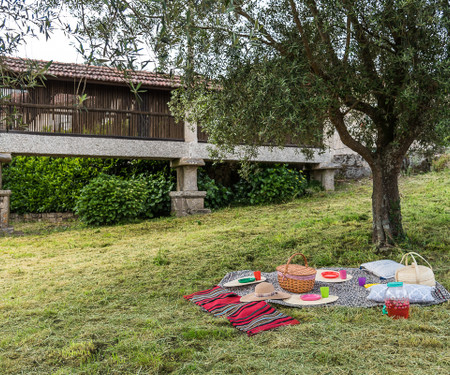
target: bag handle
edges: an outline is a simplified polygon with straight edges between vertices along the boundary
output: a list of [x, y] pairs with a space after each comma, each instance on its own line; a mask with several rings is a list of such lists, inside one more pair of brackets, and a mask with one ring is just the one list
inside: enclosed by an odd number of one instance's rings
[[[418, 265], [416, 260], [412, 252], [405, 254], [408, 255], [413, 259], [413, 262], [411, 266], [414, 268], [416, 280], [418, 283], [419, 278]], [[408, 257], [406, 257], [405, 260], [405, 265], [408, 266]]]
[[294, 253], [289, 259], [286, 265], [285, 270], [283, 274], [283, 281], [285, 278], [287, 273], [288, 267], [292, 259], [297, 255], [302, 255], [303, 259], [304, 259], [305, 267], [309, 267], [308, 266], [307, 260], [304, 254], [300, 253]]
[[415, 252], [410, 252], [405, 254], [404, 254], [400, 262], [402, 265], [402, 263], [405, 258], [405, 264], [407, 267], [408, 263], [408, 256], [412, 256], [410, 257], [412, 258], [414, 263], [417, 264], [417, 262], [413, 255], [415, 255], [421, 258], [430, 268], [432, 271], [432, 267], [426, 259], [419, 254]]

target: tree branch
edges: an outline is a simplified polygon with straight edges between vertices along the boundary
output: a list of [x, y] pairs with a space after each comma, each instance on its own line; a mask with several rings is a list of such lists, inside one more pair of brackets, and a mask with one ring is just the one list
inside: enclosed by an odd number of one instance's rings
[[365, 28], [362, 24], [361, 26], [363, 31], [367, 33], [369, 35], [375, 38], [379, 38], [379, 39], [384, 41], [389, 46], [378, 44], [379, 47], [391, 53], [396, 53], [397, 49], [397, 45], [394, 43], [393, 43], [387, 39], [376, 35], [366, 27]]
[[194, 25], [193, 28], [203, 30], [216, 31], [220, 31], [225, 32], [230, 34], [234, 34], [241, 37], [246, 38], [250, 40], [253, 38], [269, 46], [273, 47], [272, 43], [270, 41], [259, 38], [249, 34], [239, 33], [234, 32], [231, 30], [221, 27], [208, 26], [204, 26]]
[[[278, 50], [282, 55], [287, 56], [292, 56], [292, 53], [288, 52], [281, 43], [277, 42], [270, 34], [265, 28], [264, 26], [259, 23], [258, 24], [260, 25], [259, 30], [264, 37], [269, 41], [265, 44], [267, 44]], [[255, 19], [251, 17], [248, 13], [243, 10], [239, 4], [235, 8], [235, 12], [249, 21], [252, 25], [256, 25], [257, 23]]]
[[148, 19], [161, 19], [164, 17], [161, 15], [151, 15], [145, 14], [142, 12], [136, 9], [130, 2], [126, 0], [122, 0], [124, 4], [126, 4], [138, 20], [139, 19], [144, 20], [144, 21]]
[[348, 60], [350, 43], [351, 39], [351, 21], [349, 15], [347, 15], [347, 19], [346, 38], [346, 43], [344, 55], [343, 60], [343, 64], [346, 65]]
[[349, 111], [353, 109], [363, 113], [367, 115], [373, 119], [373, 120], [377, 120], [379, 118], [379, 114], [376, 108], [368, 104], [357, 99], [350, 95], [346, 95], [343, 99], [344, 104], [351, 109], [347, 110], [344, 114], [347, 114]]
[[360, 47], [360, 56], [368, 74], [373, 82], [375, 82], [379, 88], [383, 86], [382, 85], [376, 70], [375, 64], [370, 49], [370, 43], [365, 36], [363, 27], [359, 22], [357, 18], [354, 14], [351, 4], [349, 4], [348, 0], [345, 0], [343, 3], [347, 10], [351, 21], [355, 29], [355, 37]]
[[328, 33], [324, 31], [324, 27], [317, 6], [316, 2], [313, 0], [308, 0], [308, 6], [312, 13], [314, 17], [316, 24], [318, 30], [321, 38], [325, 45], [329, 55], [335, 66], [337, 66], [341, 63], [337, 56], [332, 44], [331, 39]]
[[362, 144], [354, 139], [350, 134], [345, 123], [343, 114], [338, 108], [332, 107], [329, 110], [329, 116], [330, 120], [336, 129], [343, 143], [351, 149], [356, 152], [364, 158], [369, 164], [371, 167], [374, 163], [374, 158], [370, 150]]
[[323, 77], [324, 75], [323, 71], [319, 67], [316, 60], [314, 58], [309, 44], [305, 34], [304, 29], [299, 17], [299, 14], [294, 1], [293, 0], [289, 0], [290, 5], [293, 15], [295, 23], [300, 35], [302, 43], [303, 43], [307, 57], [311, 67], [316, 75]]

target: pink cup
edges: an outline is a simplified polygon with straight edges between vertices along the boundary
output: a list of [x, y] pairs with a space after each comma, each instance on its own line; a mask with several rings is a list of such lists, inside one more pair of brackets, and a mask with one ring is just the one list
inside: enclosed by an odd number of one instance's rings
[[340, 270], [339, 273], [341, 279], [346, 279], [347, 277], [347, 271], [345, 270]]

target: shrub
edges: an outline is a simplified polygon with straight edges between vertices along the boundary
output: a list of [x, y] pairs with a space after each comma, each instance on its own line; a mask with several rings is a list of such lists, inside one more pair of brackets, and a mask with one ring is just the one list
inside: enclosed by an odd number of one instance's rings
[[[101, 174], [116, 175], [128, 179], [134, 176], [148, 176], [163, 173], [172, 181], [174, 172], [170, 170], [168, 162], [162, 161], [110, 159], [88, 158], [59, 158], [47, 157], [15, 156], [9, 165], [4, 166], [3, 177], [4, 188], [12, 190], [11, 203], [11, 211], [16, 213], [73, 212], [81, 189]], [[159, 211], [164, 212], [168, 211], [167, 203], [169, 199], [168, 195], [163, 198], [153, 197], [156, 203], [156, 209], [150, 203], [150, 209], [158, 215]], [[158, 194], [158, 188], [150, 184], [149, 188], [154, 194]]]
[[124, 180], [119, 177], [102, 174], [82, 189], [78, 200], [76, 204], [75, 211], [83, 222], [89, 225], [108, 225], [126, 221], [138, 217], [143, 214], [146, 207], [146, 203], [148, 196], [147, 183], [143, 178]]
[[285, 165], [275, 165], [277, 166], [266, 168], [254, 168], [248, 175], [247, 179], [239, 181], [235, 188], [238, 203], [262, 204], [286, 202], [304, 194], [307, 184], [306, 178], [297, 170], [290, 169]]
[[229, 205], [233, 199], [233, 195], [232, 190], [217, 182], [213, 179], [208, 176], [203, 170], [199, 169], [198, 182], [198, 187], [199, 191], [206, 191], [207, 193], [205, 200], [205, 207], [212, 209], [217, 209]]
[[311, 194], [317, 192], [324, 191], [324, 189], [320, 181], [314, 180], [311, 179], [306, 185], [305, 192], [305, 194]]
[[57, 212], [73, 211], [76, 201], [81, 189], [93, 178], [97, 177], [100, 173], [108, 171], [113, 165], [114, 161], [110, 159], [71, 158], [30, 157], [24, 156], [15, 156], [10, 165], [5, 166], [3, 176], [4, 188], [12, 190], [11, 203], [11, 211], [16, 213]]
[[436, 159], [432, 161], [432, 170], [437, 172], [442, 171], [446, 169], [450, 168], [450, 154], [448, 153], [441, 155]]
[[165, 173], [163, 170], [145, 178], [147, 191], [147, 199], [146, 199], [144, 216], [148, 218], [159, 216], [167, 215], [170, 213], [171, 205], [171, 200], [169, 194], [174, 188], [174, 179], [173, 175]]

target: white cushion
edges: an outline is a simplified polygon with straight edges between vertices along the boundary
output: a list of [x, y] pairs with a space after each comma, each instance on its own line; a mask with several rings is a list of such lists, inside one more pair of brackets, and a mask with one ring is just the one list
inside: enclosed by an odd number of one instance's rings
[[[411, 284], [404, 284], [403, 288], [405, 288], [411, 303], [421, 303], [432, 302], [435, 300], [431, 292], [435, 289], [432, 287], [423, 285]], [[379, 285], [374, 285], [368, 288], [370, 293], [367, 299], [377, 302], [384, 302], [384, 298], [387, 288], [387, 284], [377, 284]]]
[[366, 270], [371, 273], [379, 277], [386, 278], [391, 278], [395, 276], [397, 269], [404, 267], [405, 266], [401, 264], [392, 260], [383, 259], [383, 260], [375, 261], [361, 264], [360, 268]]

